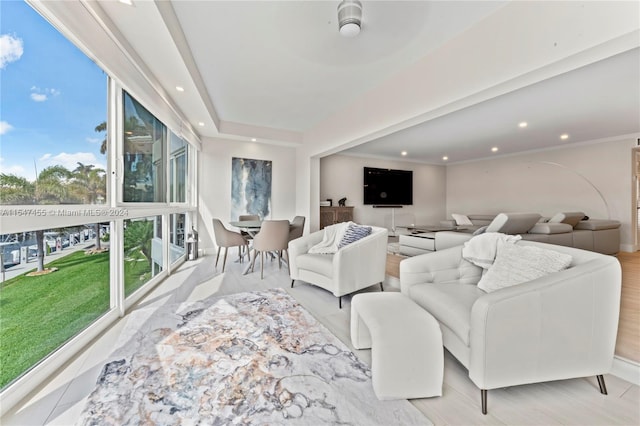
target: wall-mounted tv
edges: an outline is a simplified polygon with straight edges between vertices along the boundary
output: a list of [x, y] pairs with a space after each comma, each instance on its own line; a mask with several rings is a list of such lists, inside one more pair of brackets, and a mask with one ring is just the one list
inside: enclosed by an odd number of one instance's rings
[[412, 171], [408, 170], [399, 170], [364, 167], [364, 205], [413, 205], [413, 186]]

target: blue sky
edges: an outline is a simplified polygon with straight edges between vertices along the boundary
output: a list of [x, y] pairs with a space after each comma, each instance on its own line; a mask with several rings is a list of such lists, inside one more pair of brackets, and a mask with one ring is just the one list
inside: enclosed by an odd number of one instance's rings
[[107, 75], [85, 55], [25, 2], [0, 0], [0, 173], [11, 173], [31, 179], [35, 177], [34, 160], [39, 173], [47, 166], [59, 164], [73, 170], [79, 162], [106, 169], [106, 156], [98, 152], [105, 135], [94, 132], [96, 126], [106, 120], [107, 98]]

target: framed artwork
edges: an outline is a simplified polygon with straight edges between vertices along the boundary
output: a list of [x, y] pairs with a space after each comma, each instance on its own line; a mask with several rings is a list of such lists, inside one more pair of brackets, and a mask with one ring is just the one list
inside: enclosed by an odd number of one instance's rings
[[272, 164], [272, 161], [240, 158], [232, 157], [231, 221], [238, 220], [240, 215], [250, 214], [259, 215], [261, 219], [266, 219], [270, 217], [271, 211]]

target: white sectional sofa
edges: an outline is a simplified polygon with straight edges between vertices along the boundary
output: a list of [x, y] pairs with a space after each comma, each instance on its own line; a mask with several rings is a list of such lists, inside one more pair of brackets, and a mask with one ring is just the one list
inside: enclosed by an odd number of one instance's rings
[[487, 293], [477, 286], [482, 274], [483, 269], [464, 259], [462, 245], [406, 259], [400, 263], [401, 292], [413, 300], [437, 319], [441, 327], [444, 347], [468, 369], [470, 379], [481, 391], [482, 411], [486, 414], [487, 390], [524, 384], [598, 375], [601, 393], [607, 393], [602, 375], [609, 372], [613, 359], [619, 312], [621, 284], [621, 269], [617, 258], [589, 251], [522, 240], [518, 245], [541, 247], [571, 255], [572, 260], [569, 268], [531, 281]]

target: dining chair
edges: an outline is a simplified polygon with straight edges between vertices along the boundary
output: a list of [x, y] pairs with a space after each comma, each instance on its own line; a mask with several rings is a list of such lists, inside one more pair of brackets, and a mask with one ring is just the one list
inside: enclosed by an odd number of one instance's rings
[[228, 230], [218, 218], [212, 218], [216, 243], [218, 247], [215, 266], [217, 267], [221, 249], [224, 247], [225, 249], [222, 270], [224, 272], [226, 263], [228, 248], [231, 247], [238, 247], [239, 260], [242, 261], [242, 247], [245, 247], [248, 253], [248, 241], [238, 232]]
[[267, 220], [262, 222], [260, 232], [253, 237], [253, 256], [251, 269], [254, 271], [255, 261], [259, 252], [261, 256], [261, 279], [263, 279], [264, 263], [264, 256], [265, 252], [270, 252], [275, 251], [278, 255], [279, 268], [281, 268], [283, 252], [287, 252], [289, 237], [289, 232], [290, 224], [288, 220]]
[[[239, 215], [238, 220], [239, 221], [260, 221], [260, 217], [261, 216], [257, 215], [247, 214], [249, 215]], [[245, 231], [241, 230], [240, 233], [248, 240], [254, 239], [253, 238], [253, 236], [249, 233]]]
[[291, 223], [289, 234], [289, 242], [300, 237], [303, 235], [305, 220], [306, 218], [303, 216], [295, 216]]

